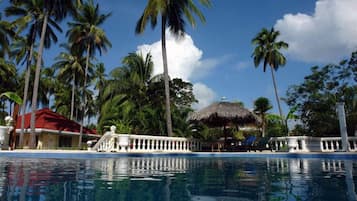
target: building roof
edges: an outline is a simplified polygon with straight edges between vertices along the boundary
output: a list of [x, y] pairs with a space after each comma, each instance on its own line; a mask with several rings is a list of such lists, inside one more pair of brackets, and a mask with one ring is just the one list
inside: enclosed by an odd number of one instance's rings
[[[59, 114], [54, 112], [47, 108], [37, 110], [36, 115], [36, 119], [35, 128], [38, 129], [49, 130], [53, 130], [70, 133], [78, 133], [79, 135], [80, 129], [80, 124], [72, 120], [70, 120], [63, 116]], [[26, 115], [25, 113], [25, 121], [24, 128], [29, 130], [30, 126], [31, 113], [27, 113]], [[96, 134], [96, 130], [83, 127], [83, 134]], [[22, 116], [18, 116], [17, 120], [16, 129], [21, 129], [21, 122]]]

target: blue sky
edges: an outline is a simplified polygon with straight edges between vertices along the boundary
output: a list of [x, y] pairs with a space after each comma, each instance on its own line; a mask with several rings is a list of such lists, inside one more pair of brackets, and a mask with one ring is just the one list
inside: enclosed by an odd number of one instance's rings
[[[291, 47], [284, 53], [287, 58], [287, 64], [276, 72], [279, 96], [284, 97], [288, 87], [302, 82], [304, 77], [310, 73], [310, 67], [314, 65], [322, 65], [340, 60], [349, 56], [352, 51], [357, 49], [357, 12], [357, 0], [351, 0], [221, 0], [212, 0], [212, 8], [201, 8], [206, 18], [206, 23], [198, 23], [194, 29], [187, 25], [186, 28], [187, 36], [177, 42], [168, 34], [168, 45], [169, 71], [172, 77], [178, 76], [194, 84], [194, 91], [200, 102], [195, 108], [200, 108], [223, 97], [230, 101], [242, 100], [247, 108], [251, 109], [255, 99], [261, 96], [268, 97], [274, 106], [272, 112], [278, 113], [270, 72], [264, 73], [261, 66], [255, 69], [251, 56], [253, 49], [251, 39], [264, 27], [269, 28], [274, 27], [281, 32], [281, 39], [288, 43]], [[161, 60], [160, 37], [159, 26], [153, 31], [149, 25], [143, 35], [135, 35], [134, 31], [136, 23], [146, 4], [146, 0], [108, 0], [99, 2], [103, 12], [112, 12], [112, 16], [107, 20], [103, 27], [113, 47], [106, 53], [97, 57], [99, 61], [104, 63], [108, 73], [112, 69], [121, 65], [121, 59], [130, 52], [151, 52], [156, 66], [155, 72], [159, 73], [162, 67]], [[54, 57], [61, 51], [56, 46], [44, 52], [46, 66], [52, 65]], [[59, 35], [61, 42], [65, 42], [64, 34], [66, 30], [64, 28], [64, 33]], [[289, 111], [284, 102], [283, 109], [285, 114]]]

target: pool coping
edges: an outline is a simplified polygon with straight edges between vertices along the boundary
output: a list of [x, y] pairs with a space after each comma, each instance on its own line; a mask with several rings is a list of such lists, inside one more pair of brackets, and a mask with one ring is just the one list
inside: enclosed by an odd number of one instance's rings
[[84, 151], [50, 150], [15, 150], [13, 151], [0, 151], [0, 158], [42, 158], [65, 159], [93, 159], [108, 158], [131, 157], [185, 157], [206, 158], [210, 157], [221, 158], [303, 158], [311, 159], [315, 158], [338, 159], [346, 159], [357, 160], [357, 152], [330, 152], [326, 153], [318, 152], [291, 153], [283, 152], [272, 152], [268, 151], [258, 152], [192, 152], [178, 153], [150, 152], [151, 153], [145, 152], [106, 152]]

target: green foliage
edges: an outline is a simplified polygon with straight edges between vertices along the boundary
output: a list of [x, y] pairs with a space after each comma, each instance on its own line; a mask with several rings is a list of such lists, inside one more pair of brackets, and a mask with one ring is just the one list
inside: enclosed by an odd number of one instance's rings
[[[98, 126], [98, 130], [103, 131], [104, 126], [110, 126], [113, 122], [119, 123], [119, 127], [128, 133], [143, 134], [166, 135], [164, 97], [164, 87], [162, 75], [152, 77], [153, 64], [150, 53], [144, 59], [142, 55], [131, 53], [123, 59], [123, 66], [117, 68], [112, 71], [109, 80], [103, 82], [104, 86], [99, 93], [100, 96], [98, 98], [101, 103], [100, 113]], [[192, 92], [192, 84], [179, 79], [174, 79], [170, 81], [170, 88], [172, 113], [172, 117], [174, 128], [174, 132], [176, 136], [186, 136], [191, 135], [191, 130], [189, 125], [186, 120], [189, 112], [191, 111], [191, 104], [196, 101]]]
[[[196, 24], [195, 15], [203, 22], [206, 20], [200, 10], [196, 6], [193, 0], [183, 0], [179, 1], [163, 0], [149, 0], [144, 10], [142, 15], [139, 19], [136, 26], [135, 33], [140, 34], [144, 32], [147, 24], [150, 22], [153, 29], [157, 24], [157, 18], [161, 19], [161, 41], [162, 45], [163, 67], [163, 72], [165, 95], [166, 127], [168, 136], [173, 136], [172, 127], [172, 114], [171, 103], [169, 79], [168, 71], [168, 66], [166, 48], [166, 39], [165, 34], [167, 26], [170, 31], [174, 36], [179, 37], [183, 36], [185, 32], [185, 21], [184, 17], [186, 17], [186, 21], [190, 23], [193, 28]], [[206, 7], [210, 7], [210, 0], [200, 0], [199, 3]]]
[[131, 132], [132, 128], [130, 125], [130, 122], [127, 122], [123, 120], [111, 120], [111, 125], [112, 125], [116, 126], [116, 133], [123, 134], [127, 134]]
[[237, 131], [233, 132], [233, 137], [238, 140], [244, 140], [245, 139], [244, 132], [242, 131]]
[[285, 101], [291, 108], [295, 108], [297, 115], [304, 125], [308, 135], [317, 136], [336, 136], [339, 132], [339, 126], [336, 112], [335, 110], [337, 102], [344, 102], [346, 114], [348, 131], [349, 135], [352, 135], [357, 124], [356, 116], [357, 112], [356, 101], [357, 103], [357, 87], [356, 82], [357, 78], [356, 74], [357, 64], [357, 52], [354, 52], [349, 60], [344, 60], [337, 64], [331, 64], [320, 67], [317, 66], [311, 67], [311, 74], [305, 77], [303, 83], [289, 87]]
[[266, 133], [268, 137], [275, 137], [286, 136], [287, 132], [287, 130], [286, 125], [281, 122], [283, 122], [280, 116], [278, 115], [273, 114], [269, 114], [266, 116], [267, 122], [267, 126]]
[[262, 97], [258, 97], [254, 102], [254, 113], [260, 116], [262, 121], [261, 128], [262, 126], [262, 137], [264, 137], [266, 132], [266, 120], [267, 110], [268, 112], [271, 108], [272, 110], [272, 106], [268, 98]]
[[22, 104], [23, 100], [22, 102], [21, 96], [20, 98], [15, 92], [5, 92], [1, 94], [0, 93], [0, 98], [3, 97], [3, 96], [8, 98], [9, 100], [18, 104]]

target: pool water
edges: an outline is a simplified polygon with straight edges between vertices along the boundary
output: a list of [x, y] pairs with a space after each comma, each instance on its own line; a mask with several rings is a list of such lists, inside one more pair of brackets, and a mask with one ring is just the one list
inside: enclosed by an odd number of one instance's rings
[[0, 194], [1, 200], [50, 200], [57, 201], [62, 200], [71, 201], [88, 200], [109, 201], [113, 200], [134, 201], [235, 201], [242, 201], [259, 200], [263, 201], [304, 200], [334, 201], [357, 200], [355, 188], [357, 179], [357, 161], [353, 160], [315, 159], [245, 158], [208, 158], [182, 157], [150, 157], [146, 158], [138, 157], [123, 157], [112, 159], [36, 159], [0, 158]]

